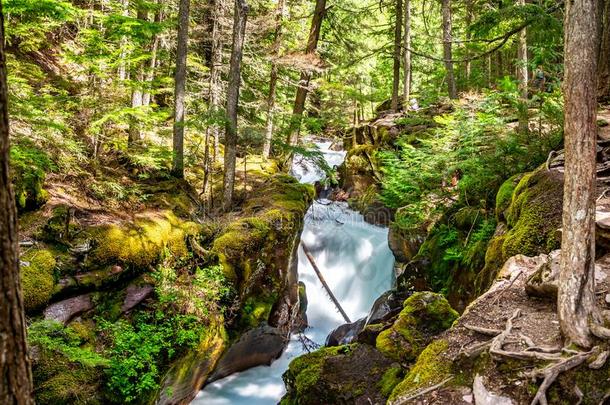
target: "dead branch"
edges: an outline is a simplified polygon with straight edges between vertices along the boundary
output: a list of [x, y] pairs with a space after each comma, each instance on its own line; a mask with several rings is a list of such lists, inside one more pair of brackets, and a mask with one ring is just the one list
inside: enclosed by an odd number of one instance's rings
[[390, 405], [402, 405], [410, 402], [419, 397], [437, 389], [441, 387], [453, 379], [455, 377], [451, 376], [441, 382], [425, 389], [416, 390], [415, 392], [399, 398], [394, 401], [387, 403]]

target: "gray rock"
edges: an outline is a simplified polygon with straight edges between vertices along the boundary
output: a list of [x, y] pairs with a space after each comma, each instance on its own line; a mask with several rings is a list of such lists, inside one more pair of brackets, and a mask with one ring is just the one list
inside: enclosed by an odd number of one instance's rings
[[262, 326], [255, 329], [250, 330], [244, 334], [224, 353], [214, 371], [208, 381], [211, 382], [250, 368], [263, 365], [269, 365], [281, 355], [288, 341], [287, 337], [279, 329], [268, 326]]
[[473, 387], [473, 392], [476, 405], [514, 405], [513, 401], [509, 398], [500, 396], [493, 393], [487, 390], [483, 383], [483, 379], [480, 375], [476, 375]]
[[66, 324], [75, 317], [93, 308], [93, 304], [90, 294], [85, 294], [58, 302], [49, 306], [44, 312], [44, 318], [48, 320], [54, 320]]
[[331, 332], [327, 337], [325, 345], [330, 347], [343, 345], [351, 343], [356, 339], [358, 335], [364, 328], [366, 324], [366, 318], [363, 318], [355, 322], [341, 325]]
[[149, 285], [138, 285], [132, 284], [127, 287], [126, 292], [126, 296], [123, 303], [121, 307], [121, 312], [123, 313], [128, 312], [148, 297], [154, 290], [153, 286]]

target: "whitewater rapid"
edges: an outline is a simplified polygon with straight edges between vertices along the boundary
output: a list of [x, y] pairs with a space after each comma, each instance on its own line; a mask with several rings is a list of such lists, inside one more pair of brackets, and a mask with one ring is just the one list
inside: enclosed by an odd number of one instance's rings
[[[354, 321], [367, 315], [375, 300], [386, 291], [392, 288], [394, 281], [394, 258], [387, 243], [388, 229], [366, 223], [361, 215], [349, 209], [346, 203], [321, 200], [313, 203], [306, 215], [301, 240], [309, 249], [328, 284], [350, 319]], [[304, 353], [303, 345], [293, 336], [282, 356], [270, 366], [256, 367], [209, 384], [200, 392], [192, 403], [196, 405], [266, 405], [277, 404], [285, 392], [282, 376], [293, 358]], [[345, 321], [329, 299], [302, 249], [299, 249], [298, 258], [299, 280], [305, 284], [308, 298], [307, 316], [310, 327], [304, 332], [307, 337], [318, 344], [323, 345], [329, 333]], [[325, 178], [325, 173], [311, 159], [295, 156], [292, 173], [300, 182], [312, 184]], [[339, 166], [345, 158], [345, 151], [332, 151], [330, 142], [315, 143], [329, 167]]]

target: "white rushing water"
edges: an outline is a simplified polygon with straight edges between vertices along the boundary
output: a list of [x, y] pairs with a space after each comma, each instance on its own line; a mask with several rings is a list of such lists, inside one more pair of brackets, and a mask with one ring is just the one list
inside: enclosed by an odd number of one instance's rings
[[[309, 249], [334, 294], [352, 321], [366, 316], [375, 300], [383, 293], [391, 288], [394, 281], [393, 265], [394, 259], [387, 242], [388, 229], [367, 224], [361, 215], [349, 209], [347, 204], [323, 200], [315, 202], [307, 213], [301, 240]], [[269, 405], [278, 403], [285, 392], [282, 376], [293, 358], [303, 353], [302, 344], [294, 337], [281, 357], [270, 366], [256, 367], [220, 380], [206, 386], [192, 402], [197, 405]], [[307, 314], [309, 326], [304, 335], [323, 346], [328, 333], [345, 322], [328, 297], [303, 251], [299, 249], [299, 280], [305, 283], [308, 300]], [[293, 175], [303, 183], [313, 183], [324, 178], [324, 172], [308, 160], [297, 156], [294, 160]], [[345, 152], [330, 151], [331, 142], [316, 143], [330, 167], [341, 164], [345, 158]]]

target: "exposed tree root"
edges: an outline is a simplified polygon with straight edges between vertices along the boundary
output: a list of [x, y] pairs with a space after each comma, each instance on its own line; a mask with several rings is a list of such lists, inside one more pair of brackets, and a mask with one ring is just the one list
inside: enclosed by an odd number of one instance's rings
[[494, 329], [481, 327], [473, 325], [464, 324], [464, 327], [469, 330], [485, 335], [494, 337], [498, 335], [503, 332], [500, 330]]
[[[519, 335], [520, 341], [529, 347], [522, 351], [508, 351], [504, 349], [504, 345], [512, 342], [508, 339], [513, 329], [513, 323], [521, 314], [521, 310], [517, 309], [507, 321], [504, 331], [497, 335], [489, 344], [489, 351], [492, 356], [497, 356], [528, 360], [551, 361], [551, 364], [541, 369], [535, 370], [527, 374], [534, 379], [544, 378], [531, 404], [536, 405], [547, 405], [546, 391], [553, 384], [560, 374], [579, 366], [595, 355], [595, 359], [588, 367], [599, 370], [604, 365], [610, 355], [608, 351], [601, 352], [599, 347], [595, 347], [589, 352], [579, 352], [565, 348], [545, 347], [537, 347], [532, 339], [522, 334]], [[593, 333], [600, 338], [610, 339], [610, 330], [596, 323], [592, 328]], [[581, 402], [583, 397], [582, 392], [575, 386], [575, 391]], [[568, 353], [571, 357], [561, 357]]]
[[538, 390], [538, 391], [530, 405], [548, 405], [546, 393], [549, 388], [561, 373], [568, 371], [584, 363], [597, 349], [597, 347], [592, 350], [592, 351], [580, 353], [568, 358], [563, 359], [555, 364], [550, 365], [540, 370], [536, 370], [529, 374], [534, 378], [544, 377], [544, 379]]

